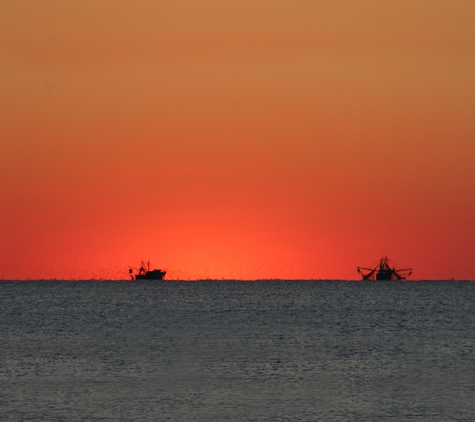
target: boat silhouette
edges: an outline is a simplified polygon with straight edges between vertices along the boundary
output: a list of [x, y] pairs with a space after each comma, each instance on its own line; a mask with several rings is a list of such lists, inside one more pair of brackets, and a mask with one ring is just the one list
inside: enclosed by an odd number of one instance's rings
[[363, 280], [403, 280], [412, 274], [412, 268], [396, 269], [393, 265], [392, 269], [389, 260], [386, 256], [381, 258], [377, 266], [373, 268], [357, 267], [357, 271], [361, 274]]
[[[150, 263], [149, 261], [145, 262], [146, 261], [141, 261], [141, 265], [139, 269], [132, 267], [129, 268], [129, 273], [132, 280], [162, 280], [167, 272], [160, 269], [155, 269], [151, 270]], [[133, 273], [135, 269], [138, 273]]]

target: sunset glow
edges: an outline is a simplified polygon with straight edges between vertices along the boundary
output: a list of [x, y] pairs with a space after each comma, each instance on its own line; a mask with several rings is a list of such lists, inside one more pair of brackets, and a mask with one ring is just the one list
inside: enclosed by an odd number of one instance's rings
[[97, 278], [127, 279], [129, 268], [146, 259], [173, 279], [221, 278], [232, 279], [357, 279], [356, 266], [369, 266], [385, 254], [401, 266], [414, 268], [412, 279], [475, 279], [475, 3], [461, 0], [335, 1], [195, 0], [88, 1], [79, 2], [10, 0], [0, 3], [0, 272], [1, 279], [50, 278], [80, 279]]

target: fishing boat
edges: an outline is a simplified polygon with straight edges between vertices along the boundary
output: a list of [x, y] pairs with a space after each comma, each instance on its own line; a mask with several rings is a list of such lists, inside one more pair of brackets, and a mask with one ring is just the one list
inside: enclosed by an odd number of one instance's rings
[[[160, 269], [151, 269], [149, 260], [146, 262], [142, 261], [140, 268], [129, 267], [129, 273], [132, 280], [162, 280], [167, 272]], [[134, 274], [134, 270], [138, 272]]]
[[382, 257], [377, 265], [373, 268], [357, 267], [357, 271], [361, 275], [363, 280], [403, 280], [412, 274], [412, 268], [396, 269], [394, 265], [391, 268], [390, 261], [387, 257]]

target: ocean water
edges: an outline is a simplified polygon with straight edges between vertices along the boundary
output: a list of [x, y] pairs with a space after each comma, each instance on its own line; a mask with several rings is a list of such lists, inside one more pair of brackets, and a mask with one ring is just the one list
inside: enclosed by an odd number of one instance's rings
[[8, 421], [405, 421], [475, 421], [475, 283], [450, 281], [400, 282], [288, 281], [108, 282], [86, 281], [77, 282], [30, 281], [26, 282], [0, 282], [0, 419]]

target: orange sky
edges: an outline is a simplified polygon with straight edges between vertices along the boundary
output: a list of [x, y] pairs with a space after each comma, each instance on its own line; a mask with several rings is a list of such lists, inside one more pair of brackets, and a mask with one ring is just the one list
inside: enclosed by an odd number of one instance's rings
[[358, 0], [265, 0], [85, 1], [80, 2], [5, 0], [0, 7], [0, 278], [127, 278], [128, 266], [145, 259], [168, 271], [169, 278], [331, 278], [358, 279], [355, 267], [371, 265], [385, 254], [402, 266], [413, 266], [415, 279], [475, 279], [475, 2], [464, 0]]

